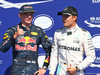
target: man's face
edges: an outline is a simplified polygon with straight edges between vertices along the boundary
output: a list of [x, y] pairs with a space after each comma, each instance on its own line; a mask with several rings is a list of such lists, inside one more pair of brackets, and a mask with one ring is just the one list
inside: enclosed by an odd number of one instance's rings
[[76, 21], [75, 21], [77, 18], [77, 16], [69, 15], [62, 15], [63, 22], [64, 26], [68, 27], [66, 28], [71, 28], [75, 26], [76, 24], [75, 25]]
[[19, 14], [20, 19], [21, 17], [21, 22], [24, 24], [31, 24], [33, 17], [33, 13], [31, 12], [27, 12], [25, 13]]

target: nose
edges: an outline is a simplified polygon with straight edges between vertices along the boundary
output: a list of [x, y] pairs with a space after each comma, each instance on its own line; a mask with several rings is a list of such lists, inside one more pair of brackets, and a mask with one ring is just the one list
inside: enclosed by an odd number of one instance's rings
[[27, 16], [30, 18], [33, 16], [29, 15]]
[[63, 17], [63, 21], [67, 20], [67, 18], [65, 17]]
[[31, 18], [29, 19], [33, 18], [33, 15], [28, 15], [28, 18]]

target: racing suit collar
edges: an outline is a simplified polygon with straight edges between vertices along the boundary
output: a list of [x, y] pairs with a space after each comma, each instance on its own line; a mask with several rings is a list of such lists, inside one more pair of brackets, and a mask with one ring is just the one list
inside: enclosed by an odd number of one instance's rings
[[[22, 27], [22, 23], [19, 23], [19, 25], [22, 29], [27, 30], [28, 30], [27, 27], [23, 26]], [[29, 30], [33, 27], [31, 26], [33, 25], [29, 26]]]
[[76, 26], [72, 28], [67, 28], [66, 26], [66, 31], [68, 35], [70, 35], [74, 33], [74, 31], [75, 33], [78, 27], [77, 23]]

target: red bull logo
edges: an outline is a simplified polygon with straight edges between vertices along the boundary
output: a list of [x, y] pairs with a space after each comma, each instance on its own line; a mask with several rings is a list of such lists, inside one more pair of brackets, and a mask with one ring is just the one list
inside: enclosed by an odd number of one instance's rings
[[22, 42], [23, 43], [27, 44], [31, 43], [35, 43], [36, 45], [36, 38], [35, 40], [31, 38], [28, 36], [25, 37], [21, 39], [20, 39], [18, 43]]
[[21, 46], [17, 44], [15, 46], [16, 51], [17, 50], [26, 50], [37, 51], [37, 45], [33, 45], [35, 46], [33, 47], [30, 45]]
[[25, 37], [21, 39], [20, 38], [18, 43], [25, 43], [26, 45], [25, 46], [21, 46], [17, 44], [15, 45], [15, 49], [18, 50], [26, 50], [37, 51], [37, 45], [33, 45], [35, 46], [33, 48], [30, 44], [29, 46], [29, 43], [33, 43], [36, 44], [36, 38], [35, 40], [31, 38], [28, 36]]

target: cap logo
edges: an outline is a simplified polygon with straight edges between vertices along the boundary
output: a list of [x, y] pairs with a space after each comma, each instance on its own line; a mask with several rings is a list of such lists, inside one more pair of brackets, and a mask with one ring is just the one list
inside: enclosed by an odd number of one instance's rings
[[64, 10], [67, 11], [69, 9], [67, 8]]
[[68, 8], [65, 9], [68, 10]]
[[72, 14], [77, 14], [74, 12], [72, 12]]
[[29, 8], [33, 8], [29, 6], [26, 7], [24, 7], [24, 9]]

